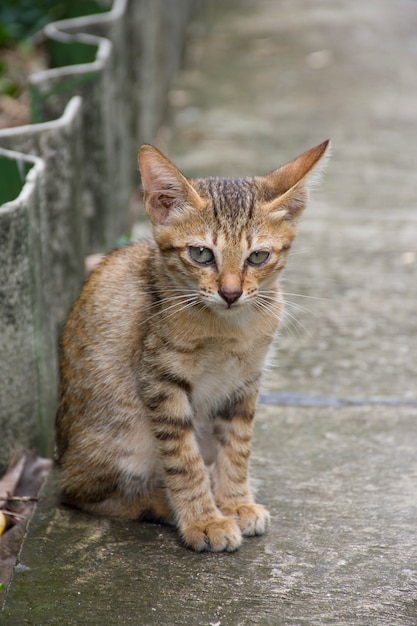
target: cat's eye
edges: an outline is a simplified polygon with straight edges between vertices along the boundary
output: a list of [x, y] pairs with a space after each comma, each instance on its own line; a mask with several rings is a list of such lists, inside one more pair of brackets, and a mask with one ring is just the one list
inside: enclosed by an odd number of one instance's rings
[[214, 259], [214, 255], [212, 251], [208, 248], [204, 247], [193, 246], [189, 246], [189, 253], [192, 259], [198, 263], [203, 264], [209, 264], [213, 263]]
[[266, 251], [258, 250], [260, 251], [255, 251], [250, 254], [247, 260], [250, 265], [256, 266], [261, 265], [267, 261], [270, 255], [270, 251]]

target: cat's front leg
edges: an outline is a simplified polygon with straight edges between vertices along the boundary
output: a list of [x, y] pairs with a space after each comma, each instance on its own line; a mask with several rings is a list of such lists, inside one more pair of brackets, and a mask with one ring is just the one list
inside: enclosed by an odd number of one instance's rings
[[211, 491], [210, 478], [199, 449], [194, 431], [192, 410], [187, 395], [176, 382], [174, 377], [166, 377], [162, 387], [160, 383], [151, 393], [147, 393], [144, 399], [147, 406], [154, 436], [157, 441], [161, 459], [163, 464], [168, 497], [175, 515], [176, 522], [185, 544], [197, 551], [234, 551], [241, 545], [242, 534], [234, 517], [225, 515], [217, 508]]
[[254, 502], [249, 483], [249, 464], [252, 436], [253, 420], [257, 396], [255, 390], [244, 399], [228, 402], [215, 419], [214, 432], [218, 442], [218, 453], [212, 476], [214, 492], [216, 503], [224, 515], [235, 517], [243, 535], [248, 536], [265, 534], [270, 522], [270, 516], [265, 507]]

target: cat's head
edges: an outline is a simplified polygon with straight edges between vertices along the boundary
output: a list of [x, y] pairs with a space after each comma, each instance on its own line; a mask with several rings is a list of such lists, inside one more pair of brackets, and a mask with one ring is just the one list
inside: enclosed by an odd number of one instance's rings
[[145, 194], [145, 206], [153, 226], [154, 236], [160, 250], [165, 272], [173, 286], [213, 310], [230, 314], [247, 305], [261, 307], [276, 290], [278, 277], [285, 265], [289, 249], [294, 238], [297, 221], [307, 202], [309, 182], [322, 168], [329, 145], [327, 141], [301, 155], [290, 163], [262, 177], [237, 179], [227, 178], [187, 179], [160, 151], [149, 145], [142, 146], [139, 153], [139, 162]]

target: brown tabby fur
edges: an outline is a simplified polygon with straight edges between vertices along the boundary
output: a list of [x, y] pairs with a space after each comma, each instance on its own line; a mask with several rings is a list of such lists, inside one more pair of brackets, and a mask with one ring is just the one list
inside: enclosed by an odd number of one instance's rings
[[[57, 449], [64, 502], [94, 513], [137, 519], [162, 519], [176, 524], [186, 545], [196, 550], [233, 551], [241, 544], [242, 536], [264, 534], [269, 524], [268, 510], [253, 501], [248, 472], [253, 419], [263, 365], [282, 312], [282, 298], [278, 281], [294, 237], [297, 220], [307, 201], [307, 180], [327, 151], [327, 141], [266, 176], [247, 179], [217, 179], [187, 180], [160, 151], [147, 144], [140, 149], [139, 161], [145, 193], [145, 206], [153, 226], [154, 237], [111, 253], [90, 276], [67, 321], [62, 341], [60, 390], [61, 398], [57, 418]], [[270, 255], [259, 264], [251, 264], [259, 251]], [[214, 258], [205, 264], [192, 258], [191, 253]]]

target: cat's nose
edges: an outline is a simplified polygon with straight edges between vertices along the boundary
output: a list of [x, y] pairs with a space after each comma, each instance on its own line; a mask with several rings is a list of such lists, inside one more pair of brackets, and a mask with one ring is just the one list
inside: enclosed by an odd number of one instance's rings
[[231, 290], [224, 288], [220, 290], [219, 289], [219, 294], [222, 298], [228, 305], [229, 307], [235, 302], [239, 299], [242, 294], [242, 290]]

